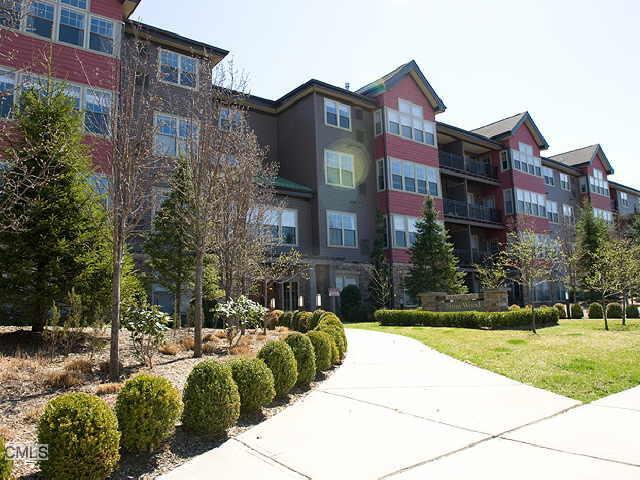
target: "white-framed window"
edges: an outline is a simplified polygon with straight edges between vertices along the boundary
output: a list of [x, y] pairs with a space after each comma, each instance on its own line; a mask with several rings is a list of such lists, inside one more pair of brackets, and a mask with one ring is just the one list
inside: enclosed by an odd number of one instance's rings
[[388, 125], [388, 132], [419, 143], [435, 146], [435, 134], [436, 130], [435, 123], [424, 119], [423, 107], [403, 99], [398, 99], [398, 110], [387, 108], [386, 113]]
[[172, 51], [161, 49], [159, 51], [159, 79], [163, 82], [191, 89], [197, 89], [198, 59]]
[[382, 110], [379, 109], [374, 112], [374, 135], [377, 136], [381, 135], [383, 132], [383, 119]]
[[347, 105], [325, 97], [324, 102], [324, 116], [326, 125], [339, 128], [351, 131], [351, 107]]
[[555, 186], [555, 180], [554, 173], [553, 169], [552, 169], [548, 167], [542, 167], [542, 172], [544, 179], [544, 181], [545, 185], [550, 186]]
[[507, 215], [511, 215], [514, 213], [513, 196], [513, 190], [511, 189], [504, 189], [503, 192], [504, 208], [506, 216]]
[[325, 166], [325, 173], [326, 183], [329, 185], [348, 188], [354, 188], [354, 156], [350, 154], [335, 151], [326, 149], [324, 152]]
[[557, 202], [547, 200], [546, 205], [546, 211], [548, 220], [553, 223], [559, 223], [558, 205]]
[[395, 214], [391, 216], [392, 220], [393, 236], [393, 248], [410, 248], [416, 240], [417, 230], [416, 224], [419, 218], [402, 215], [397, 215]]
[[384, 158], [376, 160], [376, 177], [377, 191], [382, 191], [386, 189], [386, 162]]
[[347, 273], [343, 273], [337, 272], [335, 279], [335, 288], [341, 291], [347, 286], [352, 285], [358, 287], [358, 277], [352, 274]]
[[357, 215], [354, 213], [327, 210], [327, 225], [328, 247], [340, 247], [357, 248]]
[[627, 207], [629, 206], [629, 202], [627, 193], [625, 192], [619, 192], [620, 197], [620, 201], [622, 205]]
[[223, 130], [230, 130], [238, 128], [241, 124], [243, 115], [241, 111], [233, 108], [225, 107], [221, 107], [219, 112], [218, 123], [219, 128]]
[[265, 215], [265, 224], [270, 228], [271, 238], [278, 243], [284, 245], [297, 245], [298, 241], [297, 236], [298, 214], [297, 210], [291, 209], [273, 209], [267, 211]]
[[6, 118], [10, 117], [13, 111], [13, 107], [15, 102], [16, 78], [16, 73], [11, 70], [0, 68], [0, 118]]
[[589, 176], [590, 191], [597, 194], [608, 197], [609, 195], [609, 190], [608, 183], [604, 174], [601, 170], [597, 169], [593, 169], [593, 175]]
[[169, 114], [159, 113], [154, 114], [154, 121], [155, 133], [154, 138], [154, 151], [156, 155], [168, 157], [176, 157], [186, 154], [193, 141], [197, 141], [198, 133], [198, 125], [190, 120]]
[[564, 223], [570, 224], [571, 225], [575, 224], [575, 214], [573, 205], [563, 204], [563, 215]]
[[539, 217], [543, 218], [547, 218], [546, 209], [546, 200], [545, 195], [521, 189], [516, 189], [516, 209], [517, 213]]
[[389, 184], [391, 189], [396, 190], [426, 195], [439, 196], [439, 173], [438, 169], [418, 163], [393, 158], [389, 158], [390, 170], [390, 180]]
[[35, 36], [84, 49], [109, 55], [114, 55], [116, 43], [119, 32], [119, 25], [114, 20], [91, 13], [86, 0], [37, 0], [29, 3], [21, 28], [26, 32]]
[[559, 174], [560, 180], [560, 185], [561, 189], [567, 191], [571, 191], [571, 185], [569, 175], [565, 173], [561, 173]]
[[594, 213], [594, 216], [603, 220], [607, 223], [609, 224], [613, 224], [613, 213], [610, 211], [604, 210], [599, 208], [595, 208], [593, 209]]
[[89, 177], [89, 183], [99, 198], [105, 208], [109, 208], [110, 203], [109, 198], [109, 178], [107, 175], [100, 173], [95, 173]]
[[501, 170], [504, 171], [508, 170], [511, 168], [509, 156], [509, 151], [507, 150], [504, 150], [500, 151], [500, 160]]
[[525, 143], [519, 142], [519, 150], [511, 149], [512, 167], [525, 173], [541, 177], [542, 175], [541, 158], [533, 155], [533, 147]]

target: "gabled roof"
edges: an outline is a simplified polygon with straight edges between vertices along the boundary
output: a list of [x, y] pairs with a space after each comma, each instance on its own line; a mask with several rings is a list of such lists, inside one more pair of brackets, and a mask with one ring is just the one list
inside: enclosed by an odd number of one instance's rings
[[501, 140], [514, 134], [524, 122], [529, 128], [538, 144], [539, 148], [543, 150], [547, 149], [549, 145], [528, 112], [526, 111], [521, 113], [505, 118], [484, 126], [470, 130], [473, 132], [495, 140]]
[[607, 174], [612, 174], [614, 171], [600, 144], [596, 144], [552, 156], [550, 158], [566, 165], [575, 166], [590, 164], [598, 154], [606, 168]]
[[139, 5], [141, 0], [121, 0], [121, 2], [123, 6], [123, 18], [128, 19], [133, 14], [135, 10]]
[[357, 90], [357, 93], [370, 96], [376, 96], [391, 88], [406, 75], [410, 75], [416, 82], [429, 101], [432, 107], [436, 113], [444, 112], [446, 108], [444, 103], [429, 83], [415, 61], [411, 61], [395, 69], [387, 74]]
[[640, 196], [640, 190], [609, 180], [608, 179], [609, 186], [614, 189], [623, 191], [634, 194], [635, 195]]

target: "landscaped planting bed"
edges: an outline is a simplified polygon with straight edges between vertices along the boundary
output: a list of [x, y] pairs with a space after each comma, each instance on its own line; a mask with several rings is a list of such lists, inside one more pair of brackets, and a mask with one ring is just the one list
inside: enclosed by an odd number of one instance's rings
[[[25, 353], [24, 346], [34, 344], [31, 333], [3, 326], [0, 333], [0, 437], [13, 442], [35, 442], [38, 438], [49, 443], [54, 455], [41, 469], [53, 478], [70, 465], [76, 477], [101, 478], [113, 470], [110, 478], [154, 477], [170, 470], [192, 457], [219, 445], [229, 436], [234, 436], [276, 413], [303, 396], [330, 372], [317, 372], [313, 343], [308, 336], [274, 324], [274, 330], [255, 329], [243, 337], [238, 345], [228, 350], [224, 330], [204, 329], [206, 358], [195, 359], [192, 355], [192, 333], [186, 329], [178, 334], [169, 334], [169, 341], [161, 347], [153, 368], [143, 368], [132, 354], [127, 331], [121, 334], [121, 356], [125, 382], [116, 384], [108, 383], [103, 365], [108, 355], [107, 331], [88, 329], [74, 332], [74, 342], [63, 346], [66, 352], [59, 352], [60, 344], [52, 352], [45, 343]], [[342, 354], [346, 346], [342, 324], [330, 313], [328, 327], [340, 341]], [[38, 465], [16, 462], [12, 471], [18, 478], [38, 473]], [[334, 337], [326, 334], [323, 338], [322, 366], [325, 370], [329, 347], [338, 352]], [[91, 445], [110, 454], [84, 462], [83, 446]], [[298, 316], [300, 329], [308, 329], [310, 314]], [[274, 378], [275, 373], [288, 376], [280, 384], [277, 399]], [[343, 356], [336, 355], [332, 364], [336, 365]], [[266, 354], [267, 350], [281, 352], [274, 356]], [[83, 422], [86, 426], [77, 431], [72, 430]], [[303, 368], [303, 376], [298, 376], [298, 367]], [[312, 337], [323, 328], [320, 324]], [[288, 359], [284, 364], [278, 355]], [[73, 437], [75, 442], [64, 440]]]

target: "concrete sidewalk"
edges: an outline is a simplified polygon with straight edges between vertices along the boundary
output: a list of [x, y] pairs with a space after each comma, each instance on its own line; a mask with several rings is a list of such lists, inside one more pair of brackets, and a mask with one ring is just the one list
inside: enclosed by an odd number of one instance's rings
[[576, 401], [514, 381], [443, 355], [410, 338], [374, 332], [347, 330], [350, 346], [346, 362], [315, 391], [282, 412], [213, 450], [197, 457], [163, 477], [167, 480], [198, 479], [373, 479], [382, 478], [405, 479], [513, 479], [562, 478], [566, 480], [613, 478], [622, 479], [640, 478], [640, 451], [635, 446], [635, 437], [640, 428], [640, 387], [582, 406]]

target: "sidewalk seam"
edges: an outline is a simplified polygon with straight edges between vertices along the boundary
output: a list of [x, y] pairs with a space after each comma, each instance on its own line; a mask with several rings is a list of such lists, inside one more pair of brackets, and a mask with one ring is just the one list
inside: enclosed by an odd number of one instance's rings
[[301, 472], [270, 456], [255, 448], [243, 441], [235, 438], [230, 439], [237, 442], [246, 448], [259, 455], [260, 456], [265, 458], [294, 473], [306, 479], [311, 480], [313, 478]]

